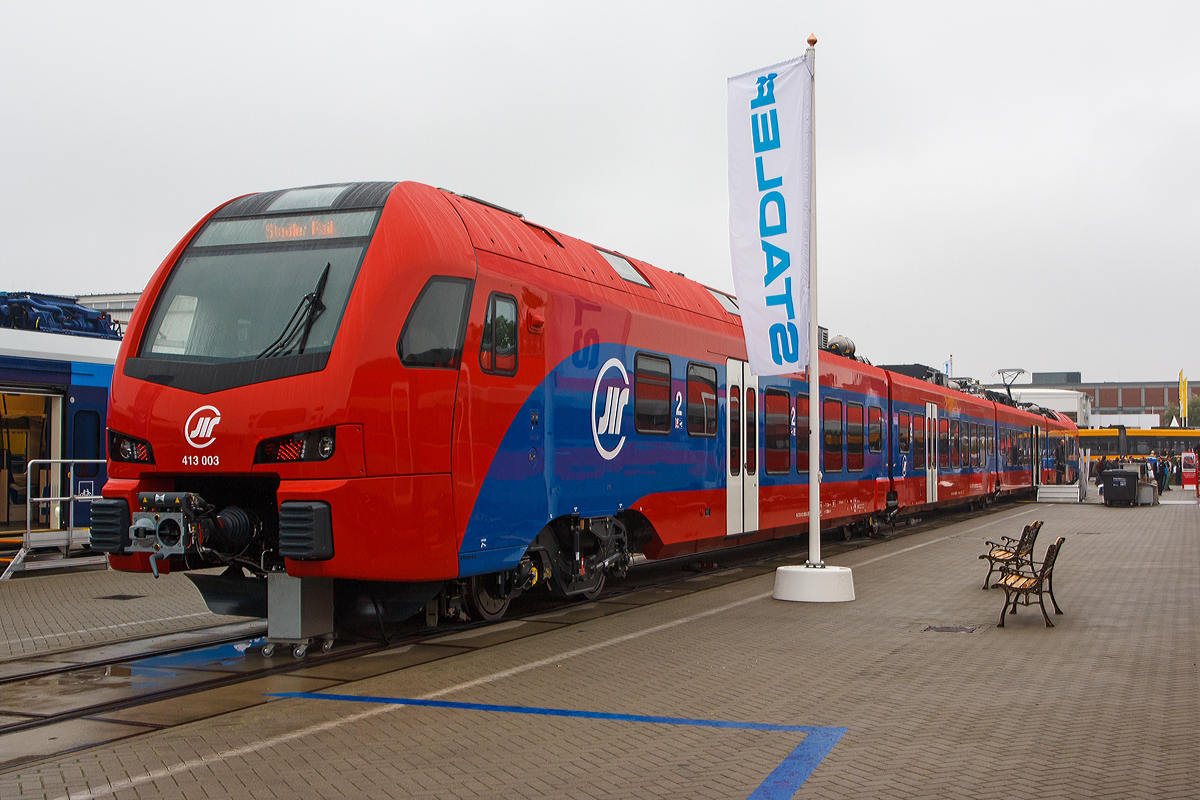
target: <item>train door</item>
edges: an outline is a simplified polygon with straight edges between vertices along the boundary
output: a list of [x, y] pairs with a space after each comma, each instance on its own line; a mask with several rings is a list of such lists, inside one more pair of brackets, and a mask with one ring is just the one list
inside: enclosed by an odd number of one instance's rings
[[1032, 445], [1033, 449], [1032, 456], [1032, 484], [1035, 488], [1041, 486], [1043, 482], [1043, 477], [1042, 473], [1045, 442], [1043, 430], [1038, 426], [1033, 426], [1031, 431], [1032, 433]]
[[727, 480], [727, 535], [731, 536], [758, 530], [758, 490], [759, 486], [758, 463], [758, 377], [752, 374], [747, 363], [736, 359], [727, 359], [726, 413], [725, 417]]
[[938, 409], [935, 403], [927, 402], [926, 406], [925, 423], [926, 427], [925, 436], [926, 443], [925, 454], [926, 488], [926, 503], [934, 503], [938, 501], [938, 435], [937, 431], [938, 415]]
[[23, 529], [26, 524], [26, 512], [29, 508], [31, 527], [35, 529], [45, 526], [58, 530], [63, 520], [57, 503], [35, 503], [29, 506], [27, 493], [31, 490], [34, 497], [60, 496], [62, 470], [47, 464], [29, 464], [38, 460], [63, 458], [63, 398], [60, 394], [33, 389], [0, 387], [0, 476], [3, 480], [4, 503], [0, 503], [0, 527]]

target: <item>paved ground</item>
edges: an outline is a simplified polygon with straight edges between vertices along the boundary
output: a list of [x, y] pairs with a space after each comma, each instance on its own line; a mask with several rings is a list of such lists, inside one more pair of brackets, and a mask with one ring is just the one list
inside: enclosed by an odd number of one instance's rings
[[241, 620], [209, 613], [196, 589], [185, 577], [176, 574], [156, 581], [151, 574], [131, 574], [88, 568], [54, 574], [27, 572], [0, 583], [0, 662], [16, 657], [52, 653], [60, 650]]
[[[997, 513], [838, 556], [830, 562], [853, 567], [858, 600], [844, 605], [789, 604], [770, 599], [772, 574], [746, 569], [744, 580], [702, 575], [677, 590], [570, 609], [565, 613], [596, 616], [583, 624], [552, 628], [545, 622], [502, 623], [484, 634], [452, 634], [443, 642], [371, 658], [295, 671], [316, 686], [323, 671], [353, 670], [362, 678], [335, 691], [373, 700], [288, 698], [0, 773], [2, 797], [264, 797], [711, 798], [859, 797], [1002, 798], [1200, 797], [1200, 673], [1197, 669], [1200, 584], [1200, 507], [1178, 504], [1127, 510], [1084, 506], [1015, 505]], [[982, 591], [984, 539], [1010, 534], [1037, 517], [1046, 520], [1036, 551], [1065, 536], [1054, 589], [1065, 614], [1047, 629], [1037, 607], [1023, 608], [998, 630], [1001, 591]], [[470, 706], [388, 705], [386, 698], [416, 698]], [[784, 728], [713, 727], [696, 722], [766, 723]], [[530, 714], [494, 706], [540, 707], [572, 713]], [[929, 627], [964, 627], [973, 632], [933, 632]]]

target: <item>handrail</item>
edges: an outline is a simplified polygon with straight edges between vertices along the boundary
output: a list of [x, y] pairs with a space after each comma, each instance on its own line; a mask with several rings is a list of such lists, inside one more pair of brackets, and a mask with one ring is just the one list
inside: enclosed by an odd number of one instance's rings
[[[97, 495], [91, 494], [77, 494], [75, 490], [75, 465], [90, 464], [106, 464], [106, 459], [33, 459], [26, 463], [26, 526], [21, 549], [0, 576], [3, 581], [22, 568], [26, 556], [33, 547], [32, 540], [32, 512], [36, 504], [48, 504], [56, 502], [69, 502], [68, 521], [65, 544], [62, 550], [64, 563], [67, 560], [75, 531], [75, 506], [78, 501], [90, 502]], [[70, 493], [65, 496], [34, 497], [32, 489], [33, 476], [39, 465], [52, 466], [56, 464], [68, 464], [66, 478]]]

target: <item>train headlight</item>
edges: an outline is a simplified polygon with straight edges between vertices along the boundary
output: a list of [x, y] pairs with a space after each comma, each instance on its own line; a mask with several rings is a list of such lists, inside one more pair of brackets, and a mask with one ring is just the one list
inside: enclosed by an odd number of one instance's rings
[[148, 464], [154, 464], [153, 450], [148, 442], [115, 431], [109, 430], [109, 454], [111, 459], [116, 462]]
[[335, 442], [331, 434], [320, 437], [317, 447], [317, 454], [322, 459], [328, 459], [333, 455]]
[[335, 428], [323, 428], [260, 441], [256, 449], [254, 463], [258, 464], [281, 463], [310, 462], [327, 460], [333, 456], [336, 448]]

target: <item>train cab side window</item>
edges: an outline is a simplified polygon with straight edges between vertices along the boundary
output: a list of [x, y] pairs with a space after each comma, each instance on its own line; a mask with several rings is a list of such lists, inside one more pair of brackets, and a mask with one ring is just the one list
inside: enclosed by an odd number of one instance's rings
[[757, 467], [757, 458], [758, 430], [757, 419], [756, 390], [747, 387], [745, 395], [746, 441], [746, 453], [745, 470], [747, 475], [754, 475]]
[[717, 433], [717, 374], [714, 367], [698, 364], [689, 364], [687, 376], [687, 431], [690, 436], [707, 437], [715, 437]]
[[805, 394], [797, 394], [795, 409], [796, 446], [797, 453], [796, 470], [798, 474], [808, 474], [809, 470], [810, 437], [809, 416], [809, 396]]
[[481, 337], [480, 366], [486, 372], [504, 375], [514, 375], [517, 370], [517, 304], [515, 298], [494, 292], [489, 298]]
[[943, 469], [949, 468], [950, 464], [950, 435], [949, 420], [943, 418], [938, 420], [938, 455], [939, 467]]
[[910, 453], [911, 431], [911, 414], [908, 412], [899, 412], [898, 417], [897, 434], [899, 453], [906, 454]]
[[433, 277], [428, 280], [417, 299], [404, 325], [397, 347], [401, 362], [406, 367], [455, 369], [459, 367], [473, 282], [466, 279], [443, 277]]
[[635, 429], [640, 433], [666, 435], [671, 432], [671, 376], [670, 361], [664, 358], [640, 354], [635, 359]]
[[847, 422], [846, 429], [847, 467], [849, 471], [854, 472], [862, 471], [864, 467], [864, 407], [860, 404], [850, 402], [847, 406]]
[[868, 451], [872, 453], [881, 453], [883, 448], [882, 419], [882, 409], [877, 406], [870, 406], [868, 409]]
[[785, 474], [790, 473], [791, 443], [790, 409], [791, 403], [789, 394], [777, 389], [768, 388], [764, 390], [765, 456], [764, 469], [767, 474]]
[[741, 455], [741, 414], [740, 387], [730, 385], [728, 399], [728, 425], [729, 447], [729, 465], [730, 475], [735, 476], [740, 475]]
[[843, 435], [842, 402], [835, 400], [825, 400], [822, 405], [823, 443], [823, 470], [825, 474], [842, 472], [843, 458]]
[[950, 468], [960, 468], [960, 445], [959, 420], [951, 420], [949, 436], [950, 440]]
[[[73, 416], [72, 459], [98, 459], [103, 458], [102, 428], [98, 412], [89, 410], [77, 411]], [[91, 478], [98, 474], [100, 464], [82, 464], [75, 467], [73, 473], [76, 477]]]

